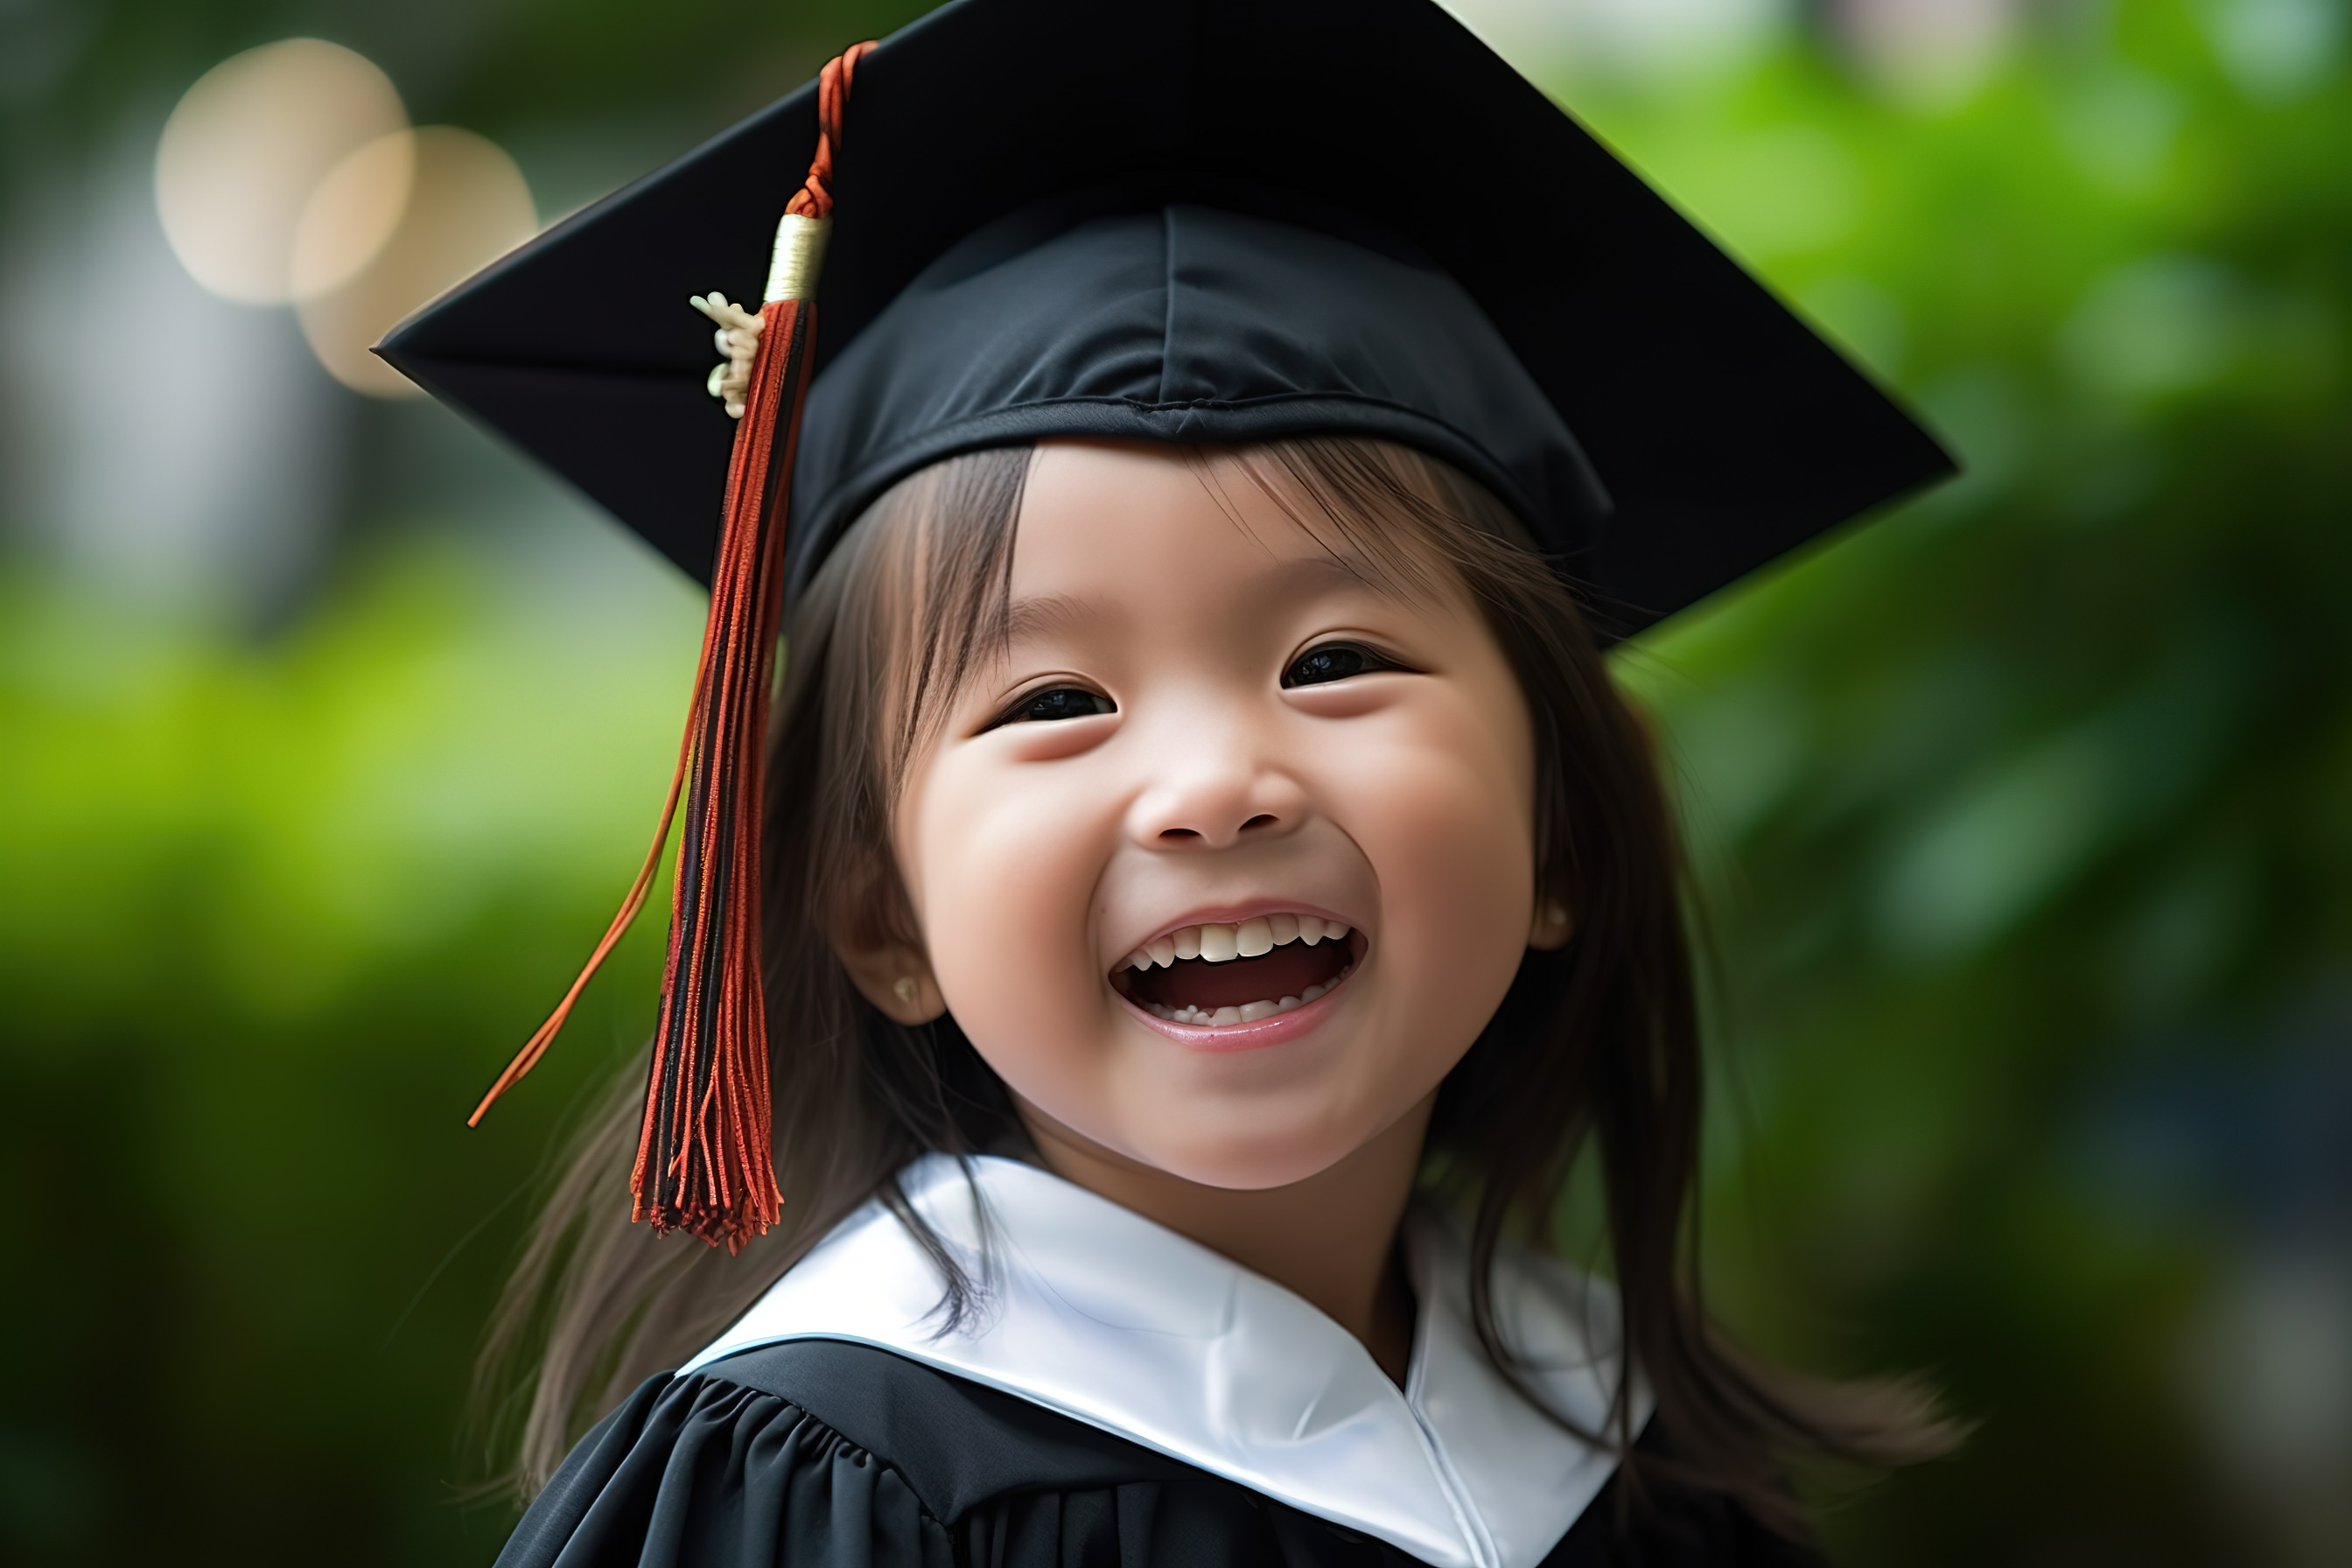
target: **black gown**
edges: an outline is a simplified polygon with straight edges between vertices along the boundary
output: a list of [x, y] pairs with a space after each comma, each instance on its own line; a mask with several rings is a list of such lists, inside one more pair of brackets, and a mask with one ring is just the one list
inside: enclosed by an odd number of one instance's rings
[[[582, 1441], [526, 1514], [499, 1560], [499, 1568], [1410, 1568], [1417, 1560], [1398, 1549], [1056, 1413], [880, 1349], [834, 1340], [803, 1338], [739, 1352], [687, 1375], [652, 1377]], [[1820, 1556], [1778, 1537], [1722, 1498], [1652, 1487], [1649, 1508], [1622, 1521], [1612, 1479], [1545, 1558], [1540, 1568], [1816, 1568]]]

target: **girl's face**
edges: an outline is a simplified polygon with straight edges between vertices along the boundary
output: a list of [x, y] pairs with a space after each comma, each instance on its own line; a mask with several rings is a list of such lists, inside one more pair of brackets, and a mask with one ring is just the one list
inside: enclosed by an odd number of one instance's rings
[[896, 848], [928, 953], [852, 963], [871, 994], [902, 1018], [944, 1005], [1026, 1109], [1118, 1154], [1201, 1184], [1257, 1190], [1322, 1173], [1420, 1109], [1478, 1035], [1509, 987], [1535, 925], [1533, 742], [1525, 701], [1502, 652], [1465, 595], [1386, 592], [1349, 569], [1239, 471], [1221, 470], [1223, 505], [1193, 466], [1152, 448], [1068, 443], [1042, 447], [1026, 485], [1011, 570], [1012, 636], [1004, 656], [958, 695], [939, 741], [917, 759], [895, 821]]

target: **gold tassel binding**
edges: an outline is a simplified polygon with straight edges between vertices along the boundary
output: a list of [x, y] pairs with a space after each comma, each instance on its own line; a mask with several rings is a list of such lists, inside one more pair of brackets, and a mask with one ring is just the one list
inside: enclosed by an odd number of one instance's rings
[[815, 331], [814, 292], [831, 222], [833, 160], [856, 66], [870, 41], [829, 62], [819, 79], [819, 139], [809, 174], [781, 220], [762, 307], [755, 316], [714, 292], [691, 302], [715, 323], [723, 362], [709, 384], [739, 423], [730, 461], [709, 612], [685, 736], [653, 844], [624, 905], [568, 993], [483, 1098], [468, 1125], [540, 1060], [591, 978], [644, 905], [682, 796], [685, 809], [660, 1010], [632, 1186], [635, 1217], [736, 1250], [778, 1221], [782, 1199], [775, 1181], [760, 942], [761, 816], [767, 706], [782, 610], [782, 550], [793, 464]]

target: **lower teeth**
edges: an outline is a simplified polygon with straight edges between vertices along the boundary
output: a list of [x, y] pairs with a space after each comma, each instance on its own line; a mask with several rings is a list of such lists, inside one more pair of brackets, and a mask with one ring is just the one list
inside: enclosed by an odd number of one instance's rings
[[1143, 1004], [1150, 1012], [1164, 1020], [1200, 1026], [1223, 1026], [1249, 1023], [1285, 1013], [1318, 999], [1353, 972], [1351, 963], [1328, 984], [1307, 986], [1297, 995], [1208, 1010], [1189, 1005], [1173, 1008], [1154, 1002]]

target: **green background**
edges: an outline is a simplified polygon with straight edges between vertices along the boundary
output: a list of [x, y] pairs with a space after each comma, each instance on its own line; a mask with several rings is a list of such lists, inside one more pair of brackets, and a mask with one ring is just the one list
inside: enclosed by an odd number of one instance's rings
[[[1841, 1563], [2352, 1562], [2352, 94], [2342, 0], [1487, 0], [1466, 8], [1510, 55], [1928, 418], [1966, 460], [1964, 480], [1805, 553], [1620, 655], [1621, 673], [1663, 716], [1708, 907], [1719, 1058], [1704, 1212], [1713, 1296], [1751, 1342], [1817, 1371], [1925, 1370], [1979, 1429], [1958, 1457], [1874, 1485], [1824, 1516]], [[537, 1077], [470, 1134], [463, 1112], [564, 984], [625, 889], [664, 785], [700, 618], [687, 585], [587, 509], [430, 405], [363, 404], [314, 373], [300, 387], [331, 436], [297, 549], [159, 591], [80, 547], [46, 431], [58, 416], [30, 338], [129, 309], [90, 247], [137, 234], [154, 132], [185, 85], [234, 50], [299, 33], [348, 43], [390, 70], [416, 118], [477, 129], [517, 154], [547, 219], [670, 157], [920, 5], [458, 0], [14, 0], [0, 7], [0, 284], [9, 324], [0, 544], [0, 1183], [12, 1200], [0, 1284], [0, 1560], [28, 1563], [488, 1562], [511, 1515], [460, 1500], [483, 1467], [461, 1420], [470, 1356], [551, 1139], [649, 1026], [657, 932], [634, 937]], [[111, 462], [168, 444], [169, 406], [101, 432]], [[285, 348], [285, 312], [220, 309]]]

